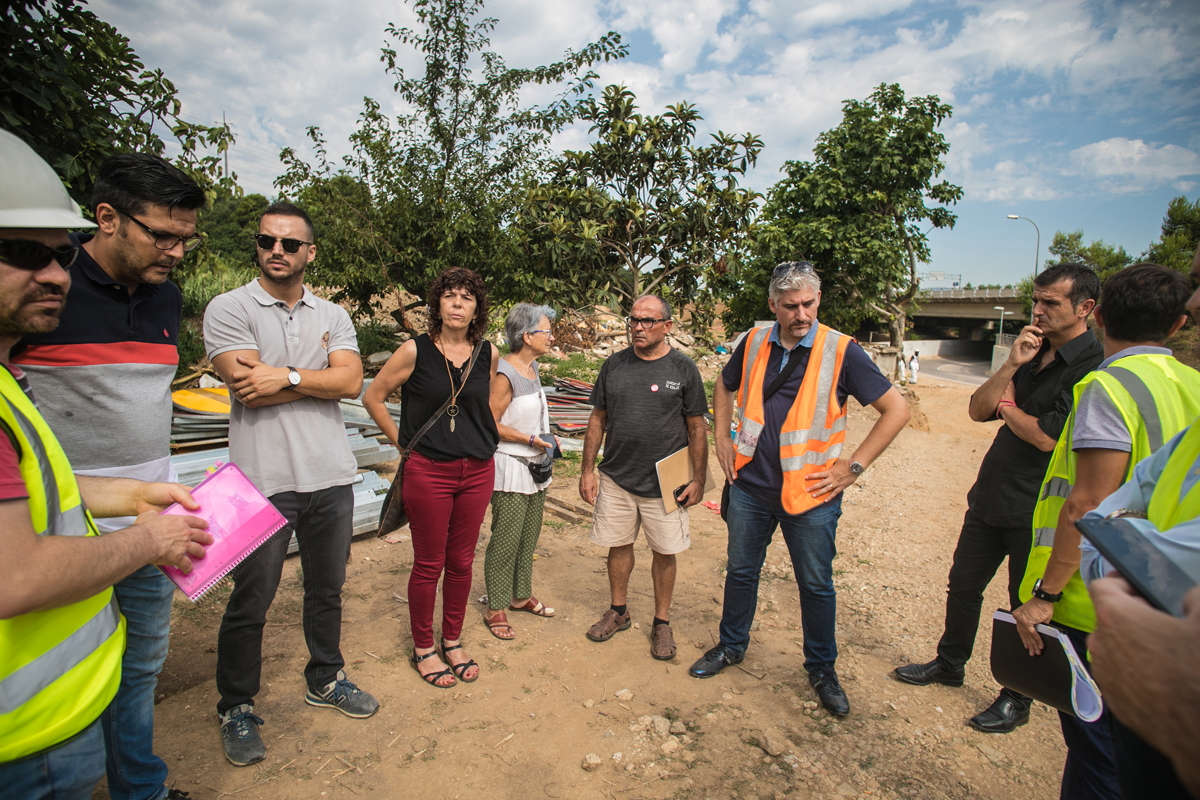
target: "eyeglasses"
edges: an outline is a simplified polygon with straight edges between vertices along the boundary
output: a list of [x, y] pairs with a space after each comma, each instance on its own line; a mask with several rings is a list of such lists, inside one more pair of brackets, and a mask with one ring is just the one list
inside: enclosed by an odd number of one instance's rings
[[552, 329], [536, 329], [525, 332], [531, 335], [535, 334], [544, 333], [548, 334], [552, 333]]
[[157, 249], [164, 251], [168, 251], [174, 248], [177, 244], [182, 243], [184, 253], [194, 251], [204, 240], [204, 236], [200, 233], [187, 237], [180, 237], [167, 233], [161, 233], [151, 228], [131, 214], [114, 206], [114, 209], [134, 222], [154, 238], [154, 244]]
[[65, 270], [75, 262], [79, 249], [76, 245], [66, 245], [53, 248], [37, 241], [18, 239], [0, 239], [0, 260], [19, 269], [30, 271], [37, 271], [47, 266], [54, 259]]
[[815, 273], [815, 268], [810, 262], [804, 261], [790, 261], [788, 262], [783, 262], [777, 265], [773, 272], [773, 278], [777, 278], [782, 276], [791, 272], [806, 272]]
[[265, 234], [254, 234], [254, 239], [258, 248], [267, 251], [273, 250], [276, 242], [281, 242], [284, 251], [289, 254], [295, 254], [299, 249], [301, 245], [311, 245], [314, 243], [292, 238], [273, 237]]
[[637, 328], [639, 327], [650, 328], [659, 323], [670, 321], [670, 318], [648, 318], [626, 317], [625, 320], [627, 326], [631, 328]]

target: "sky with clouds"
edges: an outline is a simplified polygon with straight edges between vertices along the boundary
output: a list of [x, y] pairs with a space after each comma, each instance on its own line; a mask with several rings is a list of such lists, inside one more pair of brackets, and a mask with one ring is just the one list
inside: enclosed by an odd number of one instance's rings
[[[636, 93], [642, 112], [655, 113], [683, 99], [696, 105], [710, 131], [754, 132], [766, 145], [747, 184], [765, 193], [787, 159], [810, 159], [816, 136], [840, 122], [843, 100], [866, 97], [881, 82], [898, 82], [909, 95], [935, 94], [955, 108], [942, 130], [952, 144], [944, 177], [965, 188], [954, 230], [931, 232], [932, 270], [958, 275], [974, 284], [1014, 282], [1045, 258], [1054, 231], [1084, 229], [1085, 240], [1101, 238], [1139, 255], [1157, 236], [1171, 197], [1200, 198], [1200, 20], [1195, 0], [986, 0], [490, 0], [485, 13], [498, 19], [491, 45], [512, 66], [536, 67], [615, 30], [631, 48], [627, 59], [599, 66], [599, 86], [622, 82]], [[307, 153], [306, 127], [321, 126], [335, 155], [343, 151], [367, 95], [393, 111], [401, 110], [379, 59], [386, 24], [414, 25], [412, 8], [396, 0], [91, 0], [88, 7], [125, 34], [148, 67], [161, 68], [177, 86], [186, 118], [208, 123], [226, 117], [238, 138], [229, 161], [245, 189], [272, 195], [280, 147], [293, 146]], [[587, 131], [577, 128], [562, 132], [554, 144], [567, 150], [587, 147]], [[1040, 229], [1040, 254], [1034, 227], [1007, 214], [1026, 216]], [[414, 53], [406, 59], [410, 70], [421, 67]]]

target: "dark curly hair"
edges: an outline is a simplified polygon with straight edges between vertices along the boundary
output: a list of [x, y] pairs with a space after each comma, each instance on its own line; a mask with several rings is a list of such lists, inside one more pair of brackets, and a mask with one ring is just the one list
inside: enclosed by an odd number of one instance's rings
[[464, 289], [473, 295], [477, 303], [475, 316], [468, 326], [467, 338], [472, 347], [481, 340], [486, 329], [490, 304], [484, 282], [478, 274], [470, 269], [455, 267], [443, 271], [430, 285], [427, 297], [430, 319], [428, 334], [432, 340], [437, 341], [440, 337], [442, 322], [440, 311], [440, 298], [446, 291], [454, 289]]

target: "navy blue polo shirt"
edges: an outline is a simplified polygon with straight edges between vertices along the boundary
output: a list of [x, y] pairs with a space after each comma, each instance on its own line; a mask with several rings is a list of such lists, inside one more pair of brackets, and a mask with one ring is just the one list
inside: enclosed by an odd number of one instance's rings
[[[782, 387], [764, 403], [764, 425], [752, 460], [738, 471], [736, 482], [740, 489], [780, 512], [783, 477], [779, 449], [779, 434], [797, 395], [805, 374], [816, 335], [816, 325], [788, 352], [779, 339], [779, 325], [775, 322], [768, 339], [769, 357], [762, 390], [772, 383], [788, 360], [799, 359], [799, 363]], [[891, 388], [891, 384], [857, 342], [851, 341], [845, 353], [836, 391], [838, 404], [843, 407], [851, 395], [863, 406], [873, 403]], [[746, 347], [752, 335], [746, 334], [723, 369], [721, 377], [725, 388], [736, 395], [740, 388]]]
[[[127, 468], [108, 473], [147, 480], [164, 480], [168, 474], [171, 415], [170, 385], [177, 368], [183, 294], [169, 281], [156, 285], [141, 283], [131, 296], [127, 286], [111, 278], [83, 248], [70, 270], [72, 281], [57, 330], [26, 336], [12, 351], [11, 361], [25, 371], [37, 395], [41, 410], [76, 470]], [[73, 243], [84, 244], [92, 235], [72, 235]]]

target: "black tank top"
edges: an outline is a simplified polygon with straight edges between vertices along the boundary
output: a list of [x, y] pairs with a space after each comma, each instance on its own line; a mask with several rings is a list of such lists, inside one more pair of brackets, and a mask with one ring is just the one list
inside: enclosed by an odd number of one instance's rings
[[[452, 433], [449, 414], [445, 412], [415, 446], [414, 450], [433, 460], [446, 461], [467, 457], [490, 459], [494, 454], [500, 440], [489, 404], [491, 359], [491, 345], [485, 341], [474, 366], [457, 398], [459, 410]], [[401, 448], [406, 447], [414, 435], [441, 406], [452, 392], [445, 357], [426, 333], [416, 337], [417, 357], [413, 373], [401, 389], [401, 417], [398, 437]], [[459, 386], [463, 379], [464, 363], [461, 369], [449, 364], [455, 387]]]

